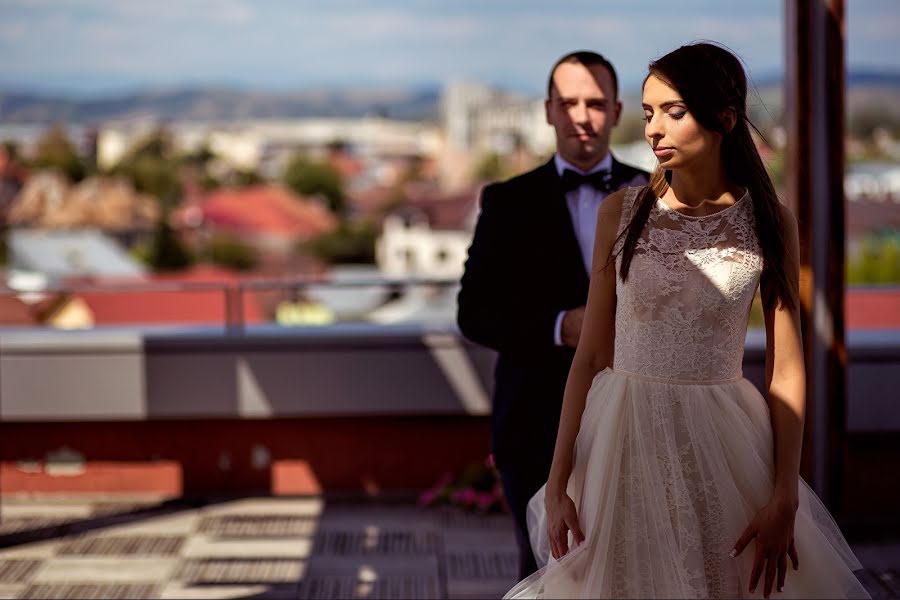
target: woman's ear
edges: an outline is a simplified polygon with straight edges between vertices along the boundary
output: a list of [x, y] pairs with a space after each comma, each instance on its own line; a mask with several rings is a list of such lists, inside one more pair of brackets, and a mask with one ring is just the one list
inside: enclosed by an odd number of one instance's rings
[[737, 112], [732, 108], [727, 108], [719, 114], [720, 121], [725, 132], [730, 133], [736, 125], [737, 121]]

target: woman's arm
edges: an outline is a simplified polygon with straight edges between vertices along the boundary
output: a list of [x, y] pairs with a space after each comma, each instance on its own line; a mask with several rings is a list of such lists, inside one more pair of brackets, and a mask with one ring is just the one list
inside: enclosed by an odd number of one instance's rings
[[[769, 596], [776, 578], [779, 592], [783, 589], [789, 556], [795, 570], [800, 567], [793, 540], [794, 519], [799, 503], [799, 473], [805, 411], [805, 374], [799, 312], [799, 244], [796, 219], [791, 212], [781, 206], [785, 243], [785, 269], [794, 303], [794, 309], [788, 309], [773, 302], [765, 309], [767, 343], [766, 356], [766, 381], [774, 447], [774, 488], [771, 500], [755, 517], [736, 544], [733, 555], [741, 553], [752, 539], [756, 538], [754, 563], [750, 578], [750, 593], [754, 591], [765, 568], [764, 595]], [[764, 298], [772, 297], [773, 291], [765, 288], [761, 290]]]
[[582, 331], [566, 384], [556, 444], [545, 496], [551, 551], [556, 559], [568, 553], [568, 533], [571, 529], [577, 544], [583, 540], [574, 504], [565, 491], [572, 468], [575, 442], [579, 429], [588, 391], [596, 374], [613, 363], [616, 273], [614, 261], [610, 259], [622, 213], [625, 191], [621, 190], [604, 199], [599, 209], [593, 257], [593, 266]]
[[[766, 384], [768, 392], [768, 401], [773, 429], [775, 453], [775, 497], [797, 504], [798, 498], [799, 474], [805, 407], [805, 369], [800, 325], [799, 296], [799, 244], [796, 218], [789, 210], [782, 208], [782, 219], [785, 225], [785, 269], [795, 303], [793, 310], [772, 306], [765, 310], [766, 335], [768, 340], [766, 352]], [[764, 295], [771, 292], [763, 290]]]

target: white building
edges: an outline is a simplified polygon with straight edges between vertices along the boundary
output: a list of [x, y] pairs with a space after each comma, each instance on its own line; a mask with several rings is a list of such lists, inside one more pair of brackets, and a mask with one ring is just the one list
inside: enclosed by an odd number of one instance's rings
[[448, 147], [451, 151], [466, 152], [492, 151], [500, 153], [508, 153], [520, 142], [533, 154], [540, 155], [551, 152], [555, 145], [554, 131], [546, 122], [543, 99], [526, 96], [493, 88], [484, 84], [469, 82], [454, 82], [446, 85], [441, 102], [442, 119]]
[[880, 202], [889, 202], [900, 203], [900, 166], [894, 163], [868, 162], [850, 166], [844, 178], [844, 187], [847, 200], [852, 201], [861, 201], [866, 200]]
[[405, 279], [405, 278], [454, 279], [461, 277], [468, 247], [472, 238], [472, 231], [452, 230], [434, 230], [425, 219], [409, 221], [400, 216], [392, 215], [384, 219], [382, 235], [376, 242], [376, 262], [383, 276], [390, 278]]
[[[290, 120], [264, 119], [224, 122], [175, 122], [165, 125], [166, 130], [172, 135], [175, 148], [180, 151], [195, 151], [206, 145], [221, 160], [232, 168], [244, 170], [257, 169], [268, 175], [277, 175], [290, 156], [297, 151], [322, 152], [333, 142], [338, 141], [348, 144], [356, 154], [364, 159], [376, 160], [381, 157], [434, 156], [441, 150], [442, 136], [438, 127], [432, 124], [391, 120], [373, 117], [359, 118], [314, 118]], [[144, 123], [115, 123], [103, 127], [98, 138], [98, 161], [102, 168], [110, 168], [124, 157], [125, 153], [155, 129]]]

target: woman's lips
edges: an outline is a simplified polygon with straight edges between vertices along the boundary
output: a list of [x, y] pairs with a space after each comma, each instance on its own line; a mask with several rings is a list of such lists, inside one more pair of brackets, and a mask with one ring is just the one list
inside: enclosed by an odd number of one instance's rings
[[670, 156], [674, 152], [674, 148], [666, 147], [658, 147], [653, 149], [654, 154], [659, 158]]

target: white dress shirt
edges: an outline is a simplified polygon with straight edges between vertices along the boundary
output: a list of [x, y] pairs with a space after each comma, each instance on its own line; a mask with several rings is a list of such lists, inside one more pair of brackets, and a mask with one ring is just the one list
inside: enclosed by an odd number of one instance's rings
[[[588, 277], [590, 277], [596, 229], [597, 217], [600, 204], [607, 194], [588, 184], [584, 184], [566, 194], [566, 200], [573, 227], [581, 253]], [[554, 162], [558, 173], [561, 177], [564, 170], [569, 169], [581, 174], [586, 175], [605, 170], [612, 170], [612, 157], [609, 153], [596, 165], [589, 171], [585, 172], [570, 164], [557, 153], [554, 157]], [[562, 346], [561, 332], [562, 322], [565, 311], [561, 311], [556, 320], [554, 331], [554, 340], [557, 345]]]

